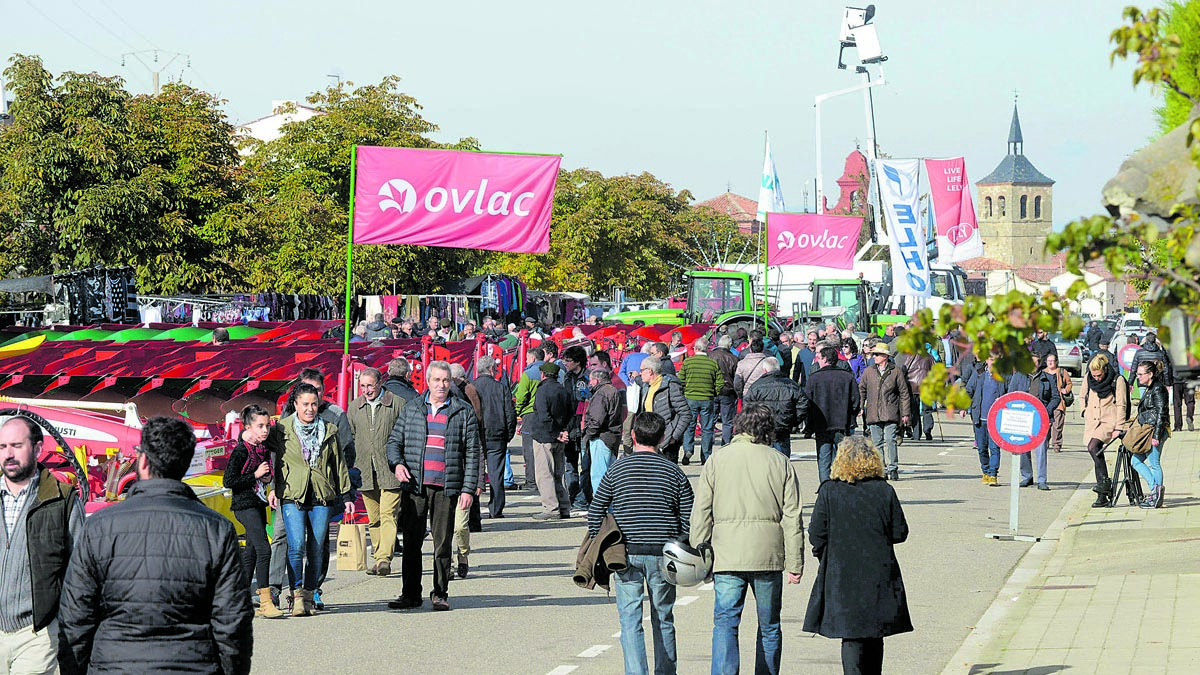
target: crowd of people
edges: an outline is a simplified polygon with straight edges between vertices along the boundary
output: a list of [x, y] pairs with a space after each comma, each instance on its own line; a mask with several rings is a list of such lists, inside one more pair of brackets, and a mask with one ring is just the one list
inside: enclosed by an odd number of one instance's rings
[[[330, 521], [354, 515], [361, 494], [373, 551], [365, 574], [389, 577], [399, 548], [402, 591], [387, 607], [408, 611], [424, 606], [423, 549], [429, 538], [434, 566], [428, 597], [432, 611], [450, 610], [450, 581], [470, 574], [470, 533], [480, 531], [484, 491], [490, 519], [503, 519], [509, 489], [537, 490], [536, 522], [586, 516], [588, 534], [598, 535], [610, 514], [625, 538], [626, 559], [614, 582], [626, 673], [649, 673], [642, 616], [642, 595], [649, 597], [655, 673], [675, 673], [674, 582], [662, 555], [669, 544], [708, 553], [714, 592], [712, 673], [738, 672], [738, 626], [748, 590], [757, 604], [756, 672], [780, 672], [782, 585], [802, 579], [805, 543], [800, 482], [790, 445], [797, 434], [815, 441], [819, 487], [808, 531], [812, 554], [820, 562], [803, 629], [841, 641], [845, 672], [881, 673], [884, 637], [913, 630], [893, 546], [907, 538], [907, 523], [891, 482], [900, 478], [899, 448], [907, 440], [931, 440], [937, 424], [919, 392], [935, 361], [951, 361], [972, 399], [969, 409], [984, 485], [998, 485], [999, 453], [986, 421], [998, 398], [1010, 391], [1031, 392], [1051, 414], [1051, 432], [1039, 449], [1023, 457], [1020, 482], [1046, 490], [1048, 451], [1061, 451], [1064, 419], [1077, 397], [1053, 344], [1041, 333], [1029, 345], [1037, 370], [1001, 377], [993, 371], [998, 352], [984, 362], [928, 344], [916, 354], [896, 354], [891, 346], [904, 327], [892, 324], [880, 338], [830, 323], [800, 332], [716, 330], [686, 344], [679, 330], [666, 341], [626, 345], [619, 363], [578, 331], [562, 345], [546, 338], [529, 350], [524, 370], [509, 377], [490, 356], [479, 359], [472, 379], [461, 364], [432, 361], [424, 370], [425, 392], [416, 391], [404, 358], [357, 372], [357, 394], [344, 410], [324, 398], [325, 373], [304, 369], [278, 415], [254, 404], [240, 412], [241, 431], [224, 474], [234, 516], [246, 531], [241, 551], [231, 524], [205, 508], [183, 482], [196, 440], [183, 421], [154, 417], [141, 433], [136, 483], [125, 500], [84, 522], [79, 498], [36, 462], [43, 432], [30, 418], [16, 417], [0, 426], [1, 498], [5, 514], [0, 646], [11, 672], [149, 672], [167, 663], [196, 662], [195, 672], [248, 672], [251, 618], [307, 617], [324, 609], [321, 592], [328, 571]], [[1079, 393], [1088, 451], [1095, 462], [1097, 506], [1110, 505], [1113, 488], [1104, 449], [1133, 430], [1146, 436], [1145, 451], [1132, 454], [1131, 465], [1147, 483], [1143, 508], [1161, 507], [1165, 496], [1160, 456], [1170, 435], [1171, 362], [1151, 334], [1132, 360], [1138, 388], [1132, 390], [1100, 332]], [[413, 330], [407, 321], [389, 327], [378, 319], [364, 326], [364, 340]], [[508, 449], [518, 435], [524, 460], [523, 485], [513, 472]], [[427, 330], [444, 340], [469, 338], [441, 323]], [[703, 467], [694, 485], [680, 468], [695, 462]], [[496, 340], [508, 335], [489, 321], [482, 329]]]

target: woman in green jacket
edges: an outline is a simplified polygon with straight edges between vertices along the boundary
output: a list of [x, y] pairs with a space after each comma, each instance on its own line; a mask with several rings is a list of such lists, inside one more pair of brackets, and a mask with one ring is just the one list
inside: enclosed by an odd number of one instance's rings
[[288, 531], [288, 562], [292, 571], [294, 603], [292, 616], [310, 616], [314, 610], [313, 595], [321, 569], [322, 544], [328, 537], [329, 524], [333, 509], [343, 509], [347, 517], [354, 513], [354, 501], [348, 501], [343, 505], [343, 496], [351, 493], [349, 474], [338, 440], [336, 426], [321, 419], [318, 413], [320, 394], [311, 384], [301, 383], [293, 390], [296, 413], [284, 418], [273, 428], [267, 444], [276, 457], [275, 490], [271, 497], [273, 507], [280, 507]]

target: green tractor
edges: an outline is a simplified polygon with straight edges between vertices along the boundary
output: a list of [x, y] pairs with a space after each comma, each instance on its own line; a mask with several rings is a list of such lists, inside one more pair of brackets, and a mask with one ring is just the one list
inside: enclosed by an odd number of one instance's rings
[[909, 320], [909, 316], [883, 313], [881, 297], [867, 281], [856, 279], [817, 279], [812, 282], [812, 304], [806, 318], [810, 322], [834, 320], [843, 328], [850, 323], [854, 323], [857, 330], [883, 335], [888, 324], [902, 324]]
[[[687, 280], [687, 300], [686, 307], [621, 312], [606, 316], [605, 319], [629, 323], [641, 321], [648, 325], [661, 324], [671, 325], [712, 324], [734, 330], [745, 327], [748, 331], [763, 324], [763, 314], [755, 293], [753, 281], [747, 273], [724, 271], [696, 270], [684, 273]], [[770, 327], [780, 328], [773, 316], [770, 320]]]

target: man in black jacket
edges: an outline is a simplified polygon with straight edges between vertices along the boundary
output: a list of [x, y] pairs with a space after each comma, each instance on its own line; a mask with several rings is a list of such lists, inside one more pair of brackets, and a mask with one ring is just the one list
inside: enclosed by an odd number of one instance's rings
[[401, 502], [403, 551], [402, 557], [403, 594], [387, 604], [391, 609], [411, 609], [422, 605], [422, 548], [428, 521], [433, 545], [433, 589], [430, 602], [434, 611], [449, 611], [448, 594], [451, 563], [451, 549], [456, 509], [470, 509], [479, 480], [480, 440], [476, 415], [471, 405], [451, 396], [451, 367], [444, 361], [432, 361], [426, 371], [427, 392], [424, 397], [406, 404], [387, 442], [388, 461], [404, 491]]
[[806, 391], [810, 400], [805, 431], [814, 434], [817, 448], [819, 476], [822, 482], [830, 478], [831, 468], [837, 447], [850, 429], [854, 426], [861, 407], [859, 388], [852, 372], [838, 366], [838, 351], [831, 347], [823, 347], [815, 354], [814, 369], [808, 376]]
[[142, 431], [136, 466], [138, 479], [125, 500], [91, 516], [79, 545], [74, 551], [65, 581], [58, 618], [60, 627], [59, 661], [63, 675], [92, 672], [121, 673], [179, 672], [233, 675], [250, 673], [252, 648], [252, 611], [247, 577], [242, 570], [237, 536], [232, 523], [200, 502], [191, 487], [182, 482], [194, 454], [197, 439], [189, 425], [180, 419], [157, 417], [148, 420]]
[[1054, 354], [1057, 360], [1058, 356], [1057, 347], [1052, 341], [1048, 339], [1046, 331], [1040, 329], [1036, 334], [1036, 338], [1030, 344], [1030, 349], [1036, 361], [1047, 354]]
[[787, 377], [780, 371], [778, 361], [773, 357], [766, 357], [762, 362], [763, 375], [749, 388], [743, 400], [744, 405], [755, 402], [766, 404], [773, 410], [775, 417], [775, 439], [772, 446], [786, 457], [791, 458], [791, 433], [802, 425], [806, 417], [809, 404], [808, 398], [800, 385]]
[[737, 367], [739, 362], [738, 357], [731, 353], [732, 339], [729, 335], [721, 335], [717, 342], [717, 347], [710, 350], [708, 356], [717, 362], [722, 374], [724, 383], [714, 400], [716, 408], [715, 412], [722, 425], [722, 445], [728, 445], [733, 437], [733, 421], [737, 410], [738, 397], [733, 385]]
[[491, 492], [489, 511], [491, 518], [502, 518], [505, 501], [504, 479], [508, 445], [516, 433], [516, 413], [511, 389], [496, 379], [495, 374], [496, 361], [492, 358], [485, 356], [480, 358], [477, 367], [477, 377], [473, 383], [481, 402], [485, 435], [484, 441], [489, 485]]
[[525, 428], [533, 439], [533, 444], [536, 482], [543, 510], [533, 516], [536, 520], [564, 519], [570, 517], [570, 502], [563, 476], [565, 467], [564, 447], [569, 439], [568, 428], [574, 418], [576, 405], [572, 396], [558, 381], [560, 366], [551, 362], [545, 362], [539, 368], [541, 380], [535, 394], [533, 411], [525, 423]]
[[399, 397], [406, 402], [419, 397], [418, 393], [408, 378], [410, 366], [407, 360], [403, 358], [395, 358], [388, 363], [388, 376], [383, 386], [386, 390]]

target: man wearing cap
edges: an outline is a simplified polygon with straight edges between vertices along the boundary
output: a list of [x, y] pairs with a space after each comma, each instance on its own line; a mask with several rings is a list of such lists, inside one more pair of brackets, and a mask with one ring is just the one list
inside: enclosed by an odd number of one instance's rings
[[544, 337], [543, 335], [537, 326], [537, 318], [530, 316], [524, 318], [524, 328], [529, 331], [529, 336], [541, 339]]
[[865, 419], [876, 447], [884, 458], [888, 480], [898, 480], [898, 458], [896, 440], [897, 429], [900, 423], [907, 425], [910, 420], [911, 399], [908, 384], [899, 368], [891, 361], [888, 344], [880, 342], [869, 351], [874, 363], [865, 369], [859, 382], [859, 392], [865, 414]]
[[546, 362], [539, 367], [541, 379], [535, 393], [533, 410], [524, 425], [533, 440], [533, 448], [536, 482], [543, 511], [533, 516], [536, 520], [564, 519], [570, 517], [570, 502], [563, 478], [565, 465], [564, 448], [568, 438], [568, 428], [575, 415], [575, 404], [572, 396], [558, 381], [560, 369], [556, 363]]
[[445, 342], [456, 341], [459, 339], [457, 330], [454, 329], [452, 321], [448, 318], [444, 318], [440, 320], [440, 329], [437, 333], [437, 336]]

